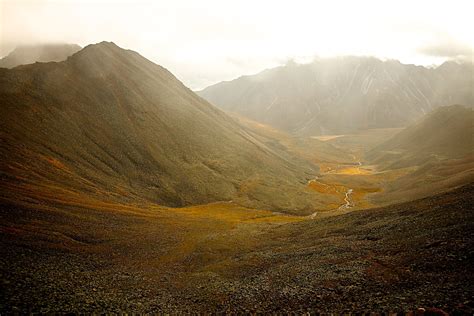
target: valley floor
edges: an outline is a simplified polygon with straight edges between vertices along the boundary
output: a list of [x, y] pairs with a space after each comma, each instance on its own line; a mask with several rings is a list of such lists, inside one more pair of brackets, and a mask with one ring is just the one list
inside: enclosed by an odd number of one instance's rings
[[472, 313], [474, 309], [473, 250], [473, 186], [469, 185], [441, 195], [403, 204], [324, 217], [319, 220], [248, 209], [228, 203], [221, 203], [177, 209], [152, 206], [115, 206], [115, 211], [104, 215], [104, 209], [63, 205], [59, 208], [12, 204], [4, 201], [1, 208], [1, 242], [0, 269], [3, 293], [0, 303], [1, 313], [19, 311], [44, 312], [180, 312], [280, 312], [407, 311], [419, 308], [439, 308], [448, 312]]

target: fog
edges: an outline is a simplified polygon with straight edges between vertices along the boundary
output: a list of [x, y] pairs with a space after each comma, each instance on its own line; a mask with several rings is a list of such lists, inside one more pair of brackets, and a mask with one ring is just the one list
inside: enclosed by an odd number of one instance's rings
[[0, 11], [0, 55], [4, 56], [18, 45], [52, 42], [76, 43], [82, 46], [104, 40], [113, 41], [120, 46], [138, 51], [146, 57], [170, 70], [192, 89], [199, 89], [219, 81], [232, 79], [243, 74], [249, 74], [284, 63], [290, 59], [303, 62], [319, 57], [343, 55], [370, 55], [382, 58], [398, 59], [403, 62], [426, 65], [438, 64], [450, 58], [471, 58], [474, 41], [471, 22], [472, 6], [470, 1], [334, 1], [259, 1], [249, 0], [227, 1], [212, 0], [190, 1], [178, 0], [168, 1], [93, 1], [1, 0]]

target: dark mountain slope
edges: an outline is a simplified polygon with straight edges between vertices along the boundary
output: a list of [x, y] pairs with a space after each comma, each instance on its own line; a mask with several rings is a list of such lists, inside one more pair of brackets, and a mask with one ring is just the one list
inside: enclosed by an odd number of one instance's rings
[[235, 112], [255, 120], [289, 132], [304, 135], [337, 134], [349, 133], [360, 129], [396, 127], [406, 126], [438, 106], [449, 104], [474, 104], [473, 94], [474, 86], [472, 79], [474, 69], [472, 64], [460, 64], [448, 62], [434, 69], [402, 64], [397, 61], [382, 61], [374, 58], [358, 57], [318, 59], [312, 63], [303, 65], [292, 63], [251, 76], [246, 76], [227, 82], [222, 82], [204, 89], [198, 93], [212, 103], [228, 111]]
[[63, 62], [21, 66], [11, 70], [0, 68], [1, 170], [4, 196], [11, 197], [14, 191], [18, 198], [27, 195], [69, 196], [70, 192], [87, 194], [91, 197], [132, 201], [149, 200], [157, 203], [174, 206], [210, 202], [218, 200], [232, 200], [251, 205], [291, 211], [309, 209], [318, 205], [318, 196], [305, 188], [307, 177], [315, 172], [310, 165], [301, 161], [294, 163], [290, 155], [285, 156], [267, 147], [254, 137], [251, 132], [189, 90], [169, 72], [132, 51], [124, 50], [112, 43], [105, 42], [86, 47]]
[[18, 47], [9, 54], [0, 60], [0, 68], [12, 68], [21, 65], [29, 64], [37, 62], [50, 62], [52, 61], [57, 62], [66, 60], [70, 56], [80, 50], [80, 46], [73, 44], [45, 44], [41, 45], [36, 45], [22, 46]]

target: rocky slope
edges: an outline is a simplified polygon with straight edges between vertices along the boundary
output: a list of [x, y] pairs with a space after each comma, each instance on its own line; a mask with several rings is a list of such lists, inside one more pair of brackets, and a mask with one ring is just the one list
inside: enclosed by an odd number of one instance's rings
[[474, 307], [473, 235], [474, 223], [472, 184], [445, 194], [413, 202], [382, 208], [354, 212], [343, 215], [303, 220], [291, 217], [220, 206], [196, 210], [137, 209], [116, 207], [113, 213], [91, 208], [70, 207], [67, 213], [55, 209], [27, 208], [1, 204], [0, 211], [0, 273], [2, 285], [0, 312], [69, 313], [218, 313], [340, 313], [349, 312], [400, 313], [442, 310], [454, 314], [472, 314]]

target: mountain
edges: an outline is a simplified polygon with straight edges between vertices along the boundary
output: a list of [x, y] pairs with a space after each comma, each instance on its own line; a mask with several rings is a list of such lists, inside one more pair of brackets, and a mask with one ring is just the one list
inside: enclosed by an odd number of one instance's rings
[[1, 128], [0, 169], [2, 180], [2, 196], [9, 199], [22, 199], [26, 196], [45, 197], [66, 200], [74, 199], [83, 202], [88, 199], [140, 202], [152, 202], [162, 205], [175, 206], [232, 200], [237, 203], [293, 212], [311, 212], [321, 197], [306, 188], [307, 179], [317, 173], [317, 167], [288, 153], [268, 147], [254, 136], [252, 131], [242, 126], [223, 112], [208, 103], [187, 88], [168, 71], [132, 51], [122, 49], [112, 43], [102, 43], [88, 46], [61, 63], [41, 63], [0, 70]]
[[460, 105], [454, 105], [440, 107], [427, 115], [417, 123], [408, 127], [390, 139], [371, 150], [367, 155], [368, 159], [374, 163], [389, 168], [397, 168], [423, 164], [430, 160], [436, 161], [457, 158], [462, 158], [474, 154], [474, 129], [473, 125], [474, 119], [474, 112], [472, 108], [468, 108]]
[[391, 170], [408, 170], [409, 172], [391, 182], [387, 183], [383, 194], [374, 197], [374, 201], [380, 204], [388, 204], [394, 201], [405, 201], [440, 193], [450, 189], [474, 182], [474, 113], [473, 109], [457, 105], [441, 107], [428, 114], [418, 122], [408, 127], [390, 139], [369, 151], [366, 155], [367, 160], [371, 163], [378, 166], [378, 170], [384, 172]]
[[401, 127], [409, 125], [436, 107], [447, 104], [474, 104], [473, 90], [474, 86], [472, 78], [474, 71], [473, 64], [447, 62], [436, 68], [427, 68], [419, 66], [402, 64], [395, 60], [384, 61], [368, 57], [345, 57], [339, 58], [318, 59], [309, 64], [298, 64], [291, 62], [284, 66], [266, 70], [256, 75], [246, 76], [227, 82], [221, 82], [197, 93], [205, 99], [227, 111], [234, 112], [291, 133], [309, 136], [316, 135], [349, 133], [360, 129], [375, 128]]
[[52, 61], [57, 62], [65, 60], [74, 53], [78, 52], [81, 48], [80, 46], [73, 44], [45, 44], [41, 45], [34, 45], [20, 46], [15, 49], [9, 54], [0, 60], [0, 68], [12, 68], [20, 65], [29, 64], [37, 62], [50, 62]]

